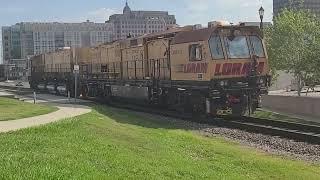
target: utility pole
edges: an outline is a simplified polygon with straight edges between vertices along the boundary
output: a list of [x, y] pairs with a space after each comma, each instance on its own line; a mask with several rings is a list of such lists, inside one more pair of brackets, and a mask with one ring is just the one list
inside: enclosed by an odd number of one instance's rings
[[9, 68], [8, 64], [5, 66], [6, 70], [6, 74], [7, 80], [6, 80], [8, 83], [9, 79]]
[[[75, 75], [74, 73], [75, 77], [75, 104], [77, 101], [77, 73], [75, 69]], [[76, 68], [76, 65], [75, 66]]]
[[10, 71], [9, 68], [10, 68], [9, 64], [6, 64], [5, 66], [6, 76], [6, 80], [8, 83], [9, 79], [9, 75]]
[[73, 46], [72, 50], [74, 65], [74, 74], [75, 88], [74, 86], [75, 92], [74, 91], [75, 101], [76, 104], [77, 100], [77, 85], [78, 87], [77, 83], [78, 84], [77, 80], [78, 82], [78, 77], [79, 69], [80, 69], [77, 61], [76, 52], [75, 53], [76, 48], [74, 47]]

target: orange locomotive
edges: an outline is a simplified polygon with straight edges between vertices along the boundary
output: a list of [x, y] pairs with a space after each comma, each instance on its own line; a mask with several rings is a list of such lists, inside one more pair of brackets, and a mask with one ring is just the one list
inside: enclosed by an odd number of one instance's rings
[[[253, 113], [259, 105], [260, 96], [267, 93], [270, 82], [269, 70], [266, 50], [260, 28], [240, 25], [234, 26], [216, 26], [204, 29], [193, 30], [191, 26], [148, 35], [118, 41], [91, 48], [85, 53], [74, 53], [70, 50], [70, 54], [79, 54], [72, 57], [71, 64], [80, 64], [80, 87], [82, 96], [100, 97], [109, 100], [121, 100], [146, 103], [151, 105], [168, 108], [187, 113], [216, 115], [225, 112], [229, 112], [236, 116], [240, 116], [249, 113]], [[56, 77], [45, 75], [41, 75], [47, 78], [38, 79], [30, 82], [36, 87], [40, 84], [53, 84], [48, 79], [54, 80], [57, 87], [63, 84], [67, 90], [73, 91], [72, 73], [61, 76], [57, 73]]]

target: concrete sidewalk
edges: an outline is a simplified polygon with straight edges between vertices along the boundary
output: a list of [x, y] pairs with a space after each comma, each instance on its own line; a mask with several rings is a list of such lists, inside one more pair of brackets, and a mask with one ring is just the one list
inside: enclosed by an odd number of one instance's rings
[[[292, 96], [296, 97], [298, 96], [298, 92], [296, 91], [276, 90], [278, 91], [269, 91], [269, 95], [280, 96]], [[303, 89], [303, 91], [301, 93], [301, 97], [309, 97], [320, 98], [320, 87], [316, 87], [315, 90], [315, 92], [311, 92], [311, 89], [307, 94], [307, 89]]]
[[7, 87], [18, 88], [20, 87], [18, 87], [15, 85], [19, 82], [21, 82], [23, 86], [21, 87], [19, 88], [26, 88], [30, 88], [29, 82], [21, 81], [12, 81], [10, 82], [0, 82], [0, 87]]
[[0, 89], [0, 97], [4, 97], [13, 98], [16, 96], [14, 94], [6, 92], [7, 91], [1, 91]]
[[48, 114], [34, 117], [16, 120], [0, 122], [0, 133], [5, 132], [15, 131], [21, 129], [38, 126], [54, 122], [68, 118], [70, 118], [84, 114], [91, 112], [91, 110], [89, 107], [78, 105], [65, 105], [63, 106], [56, 106], [60, 109], [58, 111]]
[[[70, 104], [70, 103], [67, 98], [55, 96], [53, 95], [46, 95], [44, 94], [39, 96], [40, 99], [36, 103], [43, 104], [47, 104], [56, 106], [59, 110], [55, 112], [49, 114], [33, 117], [16, 120], [8, 121], [0, 121], [0, 133], [14, 131], [26, 128], [38, 126], [54, 122], [68, 118], [70, 118], [85, 114], [91, 112], [91, 108], [90, 108], [86, 106], [74, 104]], [[26, 102], [30, 102], [31, 104], [34, 100], [30, 96], [20, 96], [19, 98], [24, 100]], [[5, 92], [2, 93], [5, 94]], [[79, 99], [78, 102], [79, 104]]]

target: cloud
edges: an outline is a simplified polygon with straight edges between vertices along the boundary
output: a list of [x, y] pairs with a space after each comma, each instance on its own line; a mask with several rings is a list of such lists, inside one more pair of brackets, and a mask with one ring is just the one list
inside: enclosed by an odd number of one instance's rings
[[0, 7], [0, 14], [7, 14], [5, 15], [10, 14], [18, 14], [25, 13], [26, 11], [26, 9], [21, 7]]
[[63, 17], [51, 17], [48, 21], [48, 22], [52, 21], [57, 22], [86, 22], [84, 21], [89, 20], [92, 22], [103, 23], [108, 20], [110, 15], [121, 13], [121, 11], [117, 9], [113, 8], [100, 8], [94, 10], [82, 13], [81, 12], [79, 16]]
[[272, 21], [272, 8], [273, 10], [272, 0], [183, 0], [186, 5], [187, 12], [185, 18], [180, 20], [183, 24], [187, 24], [191, 22], [195, 23], [197, 22], [201, 24], [207, 24], [208, 21], [219, 20], [226, 20], [231, 22], [248, 21], [259, 21], [258, 13], [258, 9], [262, 6], [266, 9], [265, 18], [266, 21]]
[[192, 0], [188, 0], [187, 3], [187, 11], [191, 12], [192, 13], [197, 13], [205, 11], [208, 11], [210, 8], [211, 7], [207, 5], [212, 3], [210, 3], [210, 0], [196, 0], [198, 1]]
[[115, 14], [121, 13], [122, 12], [118, 9], [106, 8], [99, 8], [101, 9], [97, 9], [93, 11], [87, 13], [87, 19], [91, 20], [89, 21], [99, 22], [103, 22], [107, 20], [108, 20], [110, 15]]

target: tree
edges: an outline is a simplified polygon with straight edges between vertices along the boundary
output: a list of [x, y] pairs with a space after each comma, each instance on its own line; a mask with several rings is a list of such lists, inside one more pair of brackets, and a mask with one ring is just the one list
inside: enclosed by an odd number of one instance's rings
[[274, 25], [266, 30], [266, 38], [270, 64], [272, 71], [283, 70], [292, 74], [296, 77], [298, 84], [298, 95], [300, 96], [305, 81], [311, 79], [315, 80], [319, 78], [320, 72], [320, 56], [316, 53], [320, 52], [320, 25], [318, 20], [310, 13], [306, 11], [293, 9], [289, 10], [285, 8], [274, 20]]

